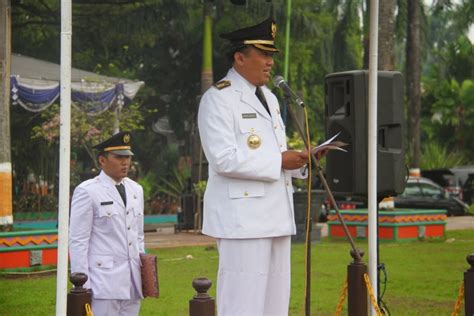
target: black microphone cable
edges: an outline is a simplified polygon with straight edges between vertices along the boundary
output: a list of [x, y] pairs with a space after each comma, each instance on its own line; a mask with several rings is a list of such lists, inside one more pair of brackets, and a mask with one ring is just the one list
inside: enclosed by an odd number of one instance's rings
[[383, 280], [382, 282], [379, 278], [379, 282], [383, 284], [383, 289], [379, 295], [378, 299], [379, 301], [379, 306], [382, 312], [382, 314], [389, 316], [391, 315], [390, 311], [387, 305], [383, 299], [386, 290], [388, 279], [386, 268], [384, 263], [380, 263], [378, 266], [378, 271], [383, 273]]

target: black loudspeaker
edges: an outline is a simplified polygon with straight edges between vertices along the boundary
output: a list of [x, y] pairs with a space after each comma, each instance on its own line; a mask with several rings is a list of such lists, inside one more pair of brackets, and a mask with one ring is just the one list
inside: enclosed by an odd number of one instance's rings
[[[329, 187], [335, 194], [367, 196], [368, 192], [368, 148], [367, 144], [368, 132], [368, 81], [369, 73], [365, 70], [360, 70], [329, 74], [325, 79], [325, 101], [326, 135], [330, 137], [340, 132], [336, 139], [348, 143], [347, 152], [332, 150], [326, 155], [326, 175]], [[378, 83], [377, 132], [377, 196], [382, 197], [400, 194], [404, 191], [406, 173], [405, 162], [404, 137], [403, 76], [400, 72], [378, 71]]]

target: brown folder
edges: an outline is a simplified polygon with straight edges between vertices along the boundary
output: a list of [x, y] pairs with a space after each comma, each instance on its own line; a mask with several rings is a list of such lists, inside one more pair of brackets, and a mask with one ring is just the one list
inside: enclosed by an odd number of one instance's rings
[[158, 280], [157, 259], [156, 255], [140, 253], [141, 267], [142, 289], [143, 297], [155, 297], [155, 298], [159, 297], [159, 285]]

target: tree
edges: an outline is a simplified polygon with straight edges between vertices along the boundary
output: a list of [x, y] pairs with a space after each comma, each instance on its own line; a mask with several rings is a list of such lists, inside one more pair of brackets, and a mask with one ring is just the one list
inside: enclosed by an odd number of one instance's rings
[[378, 46], [379, 44], [378, 69], [383, 70], [391, 71], [395, 69], [395, 53], [394, 55], [395, 47], [395, 18], [396, 0], [385, 0], [380, 2], [379, 11], [379, 33]]
[[[327, 10], [323, 1], [316, 1], [301, 1], [292, 8], [291, 36], [290, 40], [291, 56], [289, 64], [289, 75], [287, 80], [301, 95], [305, 101], [306, 107], [308, 111], [311, 139], [317, 141], [324, 138], [324, 78], [326, 74], [334, 71], [334, 36], [334, 26], [337, 21]], [[278, 54], [274, 73], [283, 73], [283, 57]], [[295, 130], [290, 121], [287, 124], [287, 134], [292, 135]], [[280, 34], [277, 38], [277, 45], [282, 48], [284, 37]], [[284, 16], [277, 21], [280, 25], [284, 25], [283, 21]]]
[[[391, 71], [395, 69], [395, 57], [396, 17], [395, 12], [397, 8], [397, 0], [388, 0], [379, 2], [379, 27], [378, 50], [378, 70], [384, 70]], [[369, 37], [370, 19], [370, 0], [365, 0], [365, 7], [363, 11], [363, 47], [364, 51], [363, 60], [363, 68], [368, 70], [369, 64], [369, 47], [370, 41]]]
[[421, 114], [421, 58], [420, 13], [421, 5], [419, 0], [408, 0], [408, 4], [407, 8], [408, 12], [406, 56], [407, 97], [409, 106], [409, 141], [412, 152], [412, 156], [411, 167], [415, 168], [419, 168], [420, 164], [421, 148], [420, 126]]
[[[113, 111], [106, 111], [98, 115], [90, 115], [80, 110], [74, 109], [71, 121], [71, 141], [73, 149], [77, 151], [83, 148], [92, 160], [95, 161], [95, 156], [92, 152], [92, 144], [97, 144], [112, 136], [115, 123], [113, 119], [115, 115]], [[42, 112], [42, 116], [45, 121], [39, 126], [33, 127], [33, 138], [43, 138], [51, 143], [58, 144], [59, 140], [59, 106], [55, 105], [48, 111]], [[124, 108], [121, 114], [120, 125], [120, 129], [126, 131], [143, 129], [143, 125], [144, 113], [141, 112], [136, 104], [131, 104]]]
[[12, 175], [11, 154], [10, 119], [10, 83], [11, 47], [10, 38], [11, 40], [10, 17], [11, 8], [9, 0], [5, 1], [0, 1], [0, 74], [2, 79], [0, 86], [0, 230], [8, 230], [13, 223], [12, 210]]
[[474, 156], [472, 121], [472, 114], [474, 103], [470, 86], [470, 82], [474, 76], [474, 64], [473, 45], [465, 34], [472, 23], [472, 17], [474, 13], [474, 7], [470, 1], [462, 1], [458, 4], [448, 1], [435, 1], [430, 11], [431, 13], [428, 19], [427, 49], [426, 60], [424, 64], [424, 70], [422, 102], [422, 137], [427, 141], [442, 144], [448, 151], [458, 151], [472, 160]]
[[362, 65], [362, 44], [360, 40], [361, 36], [361, 32], [359, 14], [360, 0], [346, 0], [333, 7], [334, 12], [336, 16], [340, 9], [342, 13], [338, 19], [338, 23], [334, 33], [334, 70], [337, 71], [360, 69]]
[[474, 123], [474, 85], [472, 79], [474, 75], [474, 57], [472, 53], [474, 46], [465, 35], [461, 35], [456, 41], [449, 44], [434, 54], [433, 58], [436, 62], [436, 66], [431, 67], [425, 79], [423, 98], [423, 115], [429, 118], [423, 125], [423, 129], [429, 140], [433, 140], [451, 149], [455, 149], [465, 153], [472, 158], [474, 151]]
[[[204, 1], [203, 6], [203, 30], [202, 53], [201, 90], [201, 94], [204, 94], [211, 86], [213, 82], [212, 59], [212, 31], [213, 19], [212, 14], [213, 9], [212, 2], [208, 1]], [[192, 146], [192, 168], [191, 179], [194, 185], [202, 183], [203, 177], [203, 166], [204, 156], [197, 126], [197, 114], [192, 121], [192, 130], [191, 134]], [[202, 224], [202, 220], [201, 197], [203, 192], [199, 191], [196, 191], [195, 199], [193, 204], [196, 215], [194, 226], [195, 229], [201, 229]]]

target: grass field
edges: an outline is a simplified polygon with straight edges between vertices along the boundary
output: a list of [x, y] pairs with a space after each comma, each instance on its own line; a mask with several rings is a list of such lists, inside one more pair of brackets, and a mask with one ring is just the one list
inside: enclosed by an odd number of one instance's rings
[[[384, 299], [392, 315], [450, 315], [457, 297], [464, 273], [468, 267], [465, 257], [474, 251], [474, 233], [471, 229], [462, 231], [449, 231], [446, 240], [397, 243], [381, 243], [380, 248], [380, 260], [385, 264], [387, 272], [387, 284]], [[160, 257], [158, 264], [161, 297], [157, 299], [144, 299], [142, 306], [141, 315], [175, 316], [188, 314], [188, 301], [195, 294], [191, 285], [193, 278], [205, 276], [215, 281], [218, 257], [215, 247], [184, 247], [171, 249], [151, 250]], [[348, 242], [324, 240], [313, 245], [311, 310], [313, 315], [333, 315], [338, 301], [342, 285], [345, 279], [346, 268], [350, 260]], [[20, 278], [0, 277], [0, 316], [54, 315], [55, 307], [55, 275], [24, 277]], [[290, 315], [303, 315], [304, 289], [304, 244], [294, 244], [292, 251], [292, 294], [290, 308]], [[367, 252], [366, 242], [357, 242], [357, 246]], [[215, 298], [215, 285], [209, 293]], [[185, 259], [190, 254], [193, 259]], [[345, 308], [343, 315], [347, 314]]]

